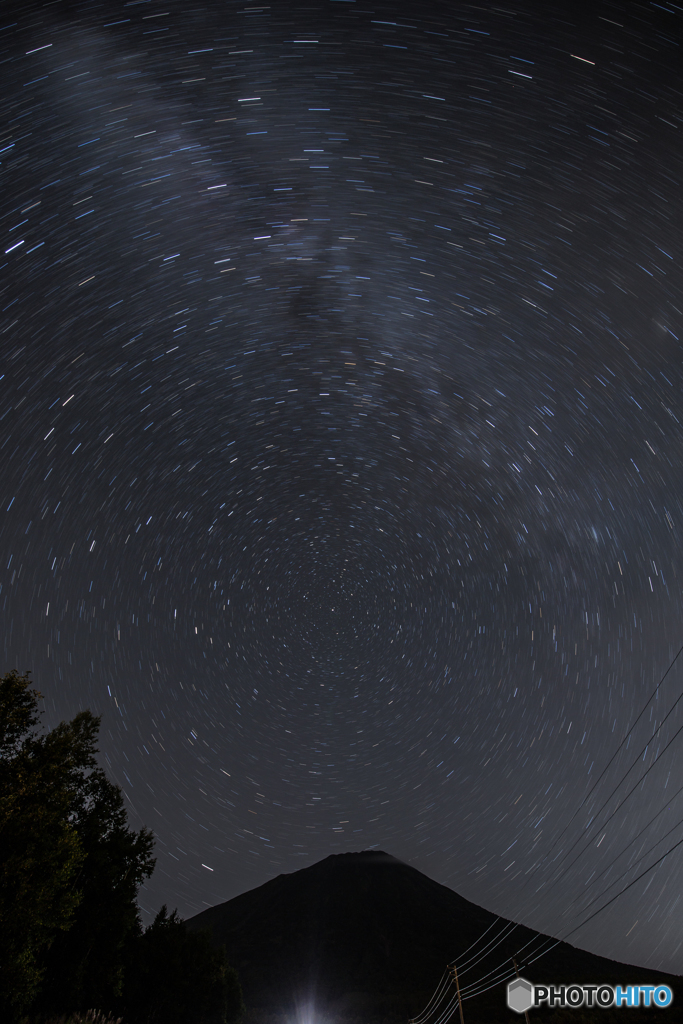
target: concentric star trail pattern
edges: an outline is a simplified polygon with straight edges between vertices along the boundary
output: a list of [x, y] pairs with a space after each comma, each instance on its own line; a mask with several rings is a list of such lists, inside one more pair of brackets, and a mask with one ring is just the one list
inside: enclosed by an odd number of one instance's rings
[[[151, 3], [19, 5], [2, 22], [0, 384], [2, 651], [5, 668], [31, 669], [50, 725], [86, 706], [102, 715], [102, 762], [124, 791], [133, 823], [155, 829], [159, 864], [142, 895], [146, 914], [166, 902], [188, 915], [335, 852], [384, 848], [492, 910], [563, 936], [601, 891], [609, 898], [642, 870], [645, 850], [654, 860], [683, 835], [672, 829], [682, 817], [680, 747], [675, 742], [604, 830], [595, 814], [680, 692], [683, 674], [676, 665], [599, 787], [561, 834], [680, 647], [683, 507], [680, 7], [599, 2], [589, 15], [555, 6], [536, 18], [524, 5], [341, 3]], [[571, 939], [613, 958], [681, 971], [680, 850]], [[682, 724], [676, 708], [619, 791], [624, 796]]]

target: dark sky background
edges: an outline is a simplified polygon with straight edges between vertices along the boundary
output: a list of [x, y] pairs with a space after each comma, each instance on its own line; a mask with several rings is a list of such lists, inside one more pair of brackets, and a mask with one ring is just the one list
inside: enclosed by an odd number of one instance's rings
[[[0, 514], [2, 671], [31, 669], [50, 726], [87, 706], [100, 715], [102, 764], [124, 790], [132, 824], [156, 832], [158, 867], [140, 897], [146, 916], [166, 901], [186, 916], [333, 853], [382, 848], [492, 910], [562, 937], [683, 837], [682, 738], [674, 742], [607, 825], [605, 820], [683, 724], [677, 706], [604, 811], [600, 809], [682, 690], [683, 666], [676, 665], [595, 791], [581, 804], [682, 643], [683, 487], [681, 7], [666, 3], [525, 6], [335, 0], [257, 4], [143, 2], [4, 5], [1, 36]], [[682, 848], [678, 849], [571, 939], [603, 955], [683, 971]]]

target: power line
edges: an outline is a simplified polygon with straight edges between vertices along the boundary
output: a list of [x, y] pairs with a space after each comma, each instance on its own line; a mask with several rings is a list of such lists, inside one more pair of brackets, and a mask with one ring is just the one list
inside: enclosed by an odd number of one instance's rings
[[[443, 996], [444, 992], [448, 987], [450, 976], [450, 969], [457, 961], [450, 961], [436, 989], [424, 1010], [415, 1018], [411, 1019], [411, 1024], [421, 1024], [433, 1012], [433, 1005], [436, 1001], [437, 1007]], [[510, 930], [510, 922], [504, 922], [501, 931], [491, 939], [483, 949], [464, 962], [466, 971], [477, 964], [490, 945], [495, 942], [494, 948], [498, 945], [508, 928], [508, 934], [517, 926], [513, 924]], [[501, 919], [496, 917], [486, 930], [465, 950], [461, 956], [465, 956], [479, 944], [486, 935]], [[462, 958], [457, 958], [462, 964]]]
[[[600, 828], [604, 828], [624, 805], [631, 795], [635, 792], [668, 749], [683, 730], [683, 724], [677, 731], [635, 784], [605, 821], [601, 823]], [[665, 718], [649, 739], [647, 744], [639, 753], [629, 769], [597, 812], [587, 827], [586, 833], [592, 828], [598, 815], [599, 815], [640, 758], [675, 707], [683, 697], [683, 692], [676, 701]], [[557, 878], [550, 882], [551, 889], [567, 873], [589, 847], [587, 844]], [[584, 834], [574, 843], [565, 856], [568, 856], [582, 838], [588, 837]]]
[[[489, 951], [491, 952], [519, 926], [515, 923], [507, 921], [505, 926], [499, 935], [498, 940], [494, 942], [493, 938], [487, 945], [477, 956], [477, 959], [471, 958], [466, 963], [468, 964], [461, 973], [464, 973], [473, 967], [483, 959], [489, 946], [494, 943]], [[455, 966], [456, 961], [452, 961], [449, 966]], [[508, 929], [506, 934], [504, 934], [506, 928]]]
[[[583, 910], [585, 910], [604, 895], [608, 890], [627, 874], [673, 832], [683, 823], [683, 819], [678, 821], [645, 852], [627, 867], [625, 871], [608, 885], [606, 889], [592, 900]], [[627, 845], [595, 878], [586, 885], [583, 895], [587, 889], [594, 885], [597, 880], [608, 871], [625, 852], [628, 847], [632, 845], [655, 819], [666, 807], [660, 810]], [[577, 897], [569, 906], [571, 907], [581, 897]], [[677, 794], [683, 791], [683, 786]]]
[[[449, 979], [452, 983], [449, 970], [446, 975], [446, 981], [445, 986], [443, 974], [441, 980], [425, 1009], [418, 1017], [411, 1019], [411, 1024], [419, 1024], [437, 1011], [447, 992]], [[481, 960], [486, 955], [486, 951], [493, 942], [491, 952], [519, 926], [512, 922], [504, 922], [503, 927], [497, 936], [493, 937], [484, 949], [477, 954], [478, 958], [472, 957], [467, 961], [470, 965], [469, 969]], [[457, 1005], [457, 996], [454, 996], [446, 1008], [438, 1019], [434, 1024], [442, 1024], [443, 1019], [445, 1014], [449, 1013], [455, 1002]], [[500, 919], [496, 919], [492, 923], [480, 937], [471, 944], [465, 952], [466, 953], [473, 949], [481, 940], [485, 935]], [[474, 985], [475, 986], [480, 982], [475, 982], [462, 988], [460, 993], [463, 993]], [[531, 941], [521, 948], [523, 949], [538, 937], [534, 935]], [[454, 967], [456, 961], [452, 961], [448, 968]], [[502, 962], [507, 962], [508, 957]], [[454, 1007], [451, 1012], [456, 1012]], [[499, 968], [493, 968], [494, 971]], [[461, 974], [464, 973], [461, 969]]]
[[[635, 720], [630, 727], [605, 767], [579, 805], [554, 842], [544, 859], [547, 859], [560, 841], [575, 818], [584, 806], [609, 769], [617, 756], [633, 731], [654, 698], [678, 659], [683, 652], [683, 644], [678, 651]], [[683, 697], [683, 692], [673, 706], [669, 714]], [[665, 718], [659, 727], [664, 724]]]
[[[572, 929], [564, 934], [562, 938], [557, 938], [553, 941], [550, 937], [535, 936], [515, 953], [515, 958], [519, 956], [526, 948], [539, 938], [542, 938], [541, 947], [533, 951], [529, 951], [523, 959], [523, 967], [528, 966], [548, 953], [560, 943], [565, 941], [606, 909], [628, 890], [662, 862], [671, 853], [683, 844], [683, 839], [680, 839], [661, 856], [606, 902]], [[481, 978], [462, 989], [460, 998], [464, 1001], [473, 998], [484, 993], [513, 976], [509, 969], [502, 970], [503, 965], [499, 964]], [[454, 996], [435, 1024], [445, 1024], [455, 1011], [454, 1004], [458, 999]], [[639, 861], [643, 859], [668, 835], [683, 823], [683, 819], [681, 819], [644, 854], [640, 857]], [[606, 889], [588, 905], [590, 906], [606, 894]], [[648, 827], [661, 811], [661, 809], [641, 831], [639, 835]], [[624, 874], [631, 870], [635, 865], [631, 865]], [[612, 887], [619, 879], [609, 885], [608, 889]], [[481, 987], [488, 978], [488, 983]], [[545, 943], [546, 949], [542, 948]]]
[[[683, 844], [683, 838], [675, 843], [661, 856], [644, 870], [634, 879], [625, 886], [614, 896], [607, 900], [604, 904], [569, 931], [564, 933], [561, 938], [556, 938], [552, 945], [547, 948], [534, 951], [537, 954], [530, 959], [528, 954], [525, 958], [525, 962], [524, 966], [528, 966], [562, 942], [566, 942], [568, 938], [583, 927], [606, 909], [628, 890], [662, 862], [666, 857]], [[489, 990], [505, 978], [497, 977], [492, 979], [483, 989], [477, 986], [493, 973], [493, 971], [486, 975], [480, 979], [479, 983], [475, 983], [468, 988], [468, 995], [462, 998], [472, 998]], [[670, 830], [670, 832], [683, 823], [683, 818]], [[511, 977], [509, 970], [506, 977]], [[605, 895], [606, 889], [601, 895]], [[593, 902], [600, 898], [599, 896]], [[661, 838], [658, 842], [662, 842]]]
[[[544, 859], [546, 861], [607, 772], [657, 693], [683, 651], [682, 644], [672, 661], [636, 718], [629, 728], [607, 764], [550, 848]], [[586, 924], [610, 905], [645, 875], [660, 863], [683, 842], [683, 838], [662, 856], [597, 910], [573, 929], [567, 933], [563, 939], [558, 939], [548, 948], [539, 951], [530, 961], [527, 954], [525, 966], [533, 963]], [[503, 973], [503, 977], [497, 976], [483, 989], [479, 987], [484, 980], [503, 968], [501, 963], [498, 968], [494, 968], [477, 981], [463, 988], [451, 1001], [435, 1024], [443, 1024], [444, 1017], [456, 1001], [462, 1016], [461, 1000], [472, 998], [489, 990], [501, 981], [511, 976], [509, 970]], [[588, 832], [595, 823], [598, 816], [604, 809], [661, 729], [683, 697], [683, 691], [676, 700], [664, 718], [653, 732], [645, 746], [639, 753], [597, 812], [583, 831]], [[683, 730], [682, 725], [634, 786], [617, 806], [607, 820], [601, 824], [601, 828], [605, 827], [644, 780], [652, 769]], [[493, 949], [495, 949], [505, 937], [509, 936], [516, 925], [506, 933], [505, 924], [496, 941], [492, 939], [476, 957], [471, 957], [466, 969], [470, 969], [482, 960], [487, 948], [494, 942]], [[439, 992], [436, 1007], [440, 1003], [447, 988], [443, 986], [444, 975], [427, 1006], [418, 1019], [413, 1020], [412, 1024], [420, 1024], [429, 1016], [428, 1012]], [[666, 808], [661, 808], [629, 843], [593, 881], [592, 884], [613, 865], [616, 861]], [[604, 895], [609, 889], [636, 865], [631, 865], [598, 896], [591, 901], [589, 907]], [[679, 821], [645, 853], [635, 863], [640, 862], [682, 822]], [[550, 883], [552, 888], [567, 872], [586, 850], [587, 845], [559, 876]], [[586, 835], [581, 833], [561, 860], [560, 865]], [[495, 923], [495, 921], [486, 930], [465, 952], [467, 953], [477, 945]], [[516, 952], [515, 957], [534, 941], [533, 938]], [[672, 800], [683, 790], [682, 786], [674, 796]], [[447, 1019], [452, 1016], [453, 1010]]]
[[662, 837], [623, 872], [619, 877], [609, 884], [605, 890], [599, 895], [594, 898], [588, 905], [583, 908], [584, 911], [588, 909], [610, 889], [633, 870], [633, 868], [643, 860], [668, 836], [683, 823], [679, 821]]
[[[463, 998], [471, 998], [477, 994], [478, 986], [493, 975], [502, 970], [504, 966], [510, 961], [510, 957], [506, 956], [499, 964], [476, 981], [463, 988], [462, 991], [468, 994]], [[532, 952], [538, 953], [538, 950], [530, 951], [524, 956], [520, 956], [527, 947], [540, 940], [541, 946], [545, 943], [553, 940], [549, 937], [535, 933], [532, 938], [514, 953], [514, 958], [519, 958], [524, 961], [527, 961]]]
[[457, 994], [452, 997], [450, 1002], [439, 1018], [433, 1024], [442, 1024], [450, 1019], [458, 1005], [458, 998]]
[[[464, 952], [461, 956], [450, 962], [447, 966], [450, 967], [456, 963], [456, 960], [464, 966], [468, 964], [474, 959], [474, 955], [468, 960], [462, 960], [485, 936], [497, 922], [501, 920], [498, 916], [492, 923]], [[502, 934], [508, 926], [510, 922], [504, 921], [502, 931], [498, 934]], [[485, 950], [495, 939], [495, 935], [484, 948]]]
[[[411, 1020], [411, 1024], [421, 1024], [432, 1011], [432, 1005], [439, 994], [439, 999], [441, 999], [443, 994], [441, 991], [446, 978], [446, 989], [450, 977], [448, 968], [455, 962], [452, 961], [443, 973], [435, 991], [423, 1011]], [[465, 956], [478, 945], [478, 944], [495, 925], [501, 919], [496, 917], [487, 928], [464, 952], [461, 956]], [[469, 963], [475, 958], [471, 956], [470, 961], [465, 961], [465, 965]], [[503, 932], [509, 923], [505, 922], [503, 926]]]
[[[525, 957], [523, 967], [528, 966], [557, 946], [583, 927], [601, 913], [665, 859], [672, 852], [683, 844], [683, 838], [670, 847], [666, 852], [599, 908], [563, 936], [552, 941], [549, 937], [543, 937], [545, 942], [551, 941], [553, 943], [545, 949], [536, 950], [534, 957], [529, 954]], [[467, 988], [467, 995], [460, 995], [463, 1001], [485, 993], [500, 983], [511, 977], [514, 972], [503, 971], [495, 977], [491, 977], [499, 967], [490, 972]], [[457, 1000], [457, 995], [451, 1001], [435, 1024], [445, 1024], [444, 1019], [448, 1020], [454, 1011], [453, 1008], [449, 1017], [445, 1016]], [[480, 984], [488, 978], [491, 980], [482, 988]], [[531, 944], [535, 939], [531, 939], [522, 949]]]
[[606, 903], [573, 929], [565, 935], [561, 941], [565, 941], [568, 937], [581, 928], [610, 905], [624, 893], [634, 885], [667, 857], [670, 853], [683, 844], [683, 838], [682, 838], [647, 868]]
[[[505, 981], [514, 976], [514, 972], [509, 970], [503, 976], [493, 980], [483, 988], [471, 993], [467, 998], [473, 998], [490, 990], [500, 983]], [[561, 940], [556, 940], [550, 947], [537, 953], [537, 955], [523, 964], [523, 967], [527, 967], [536, 960], [550, 952], [555, 946], [559, 944]]]
[[443, 995], [443, 991], [448, 987], [450, 976], [448, 970], [444, 970], [440, 980], [426, 1007], [415, 1017], [411, 1019], [410, 1024], [421, 1024], [432, 1013], [433, 1005], [437, 999], [436, 1006], [440, 1002]]

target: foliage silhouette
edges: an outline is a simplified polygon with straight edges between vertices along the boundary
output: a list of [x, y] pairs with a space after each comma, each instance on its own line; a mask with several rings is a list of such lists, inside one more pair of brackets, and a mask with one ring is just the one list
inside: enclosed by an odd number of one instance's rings
[[58, 935], [71, 926], [81, 895], [76, 879], [86, 857], [70, 812], [82, 776], [93, 766], [92, 745], [97, 723], [87, 711], [45, 735], [37, 735], [39, 693], [31, 688], [27, 672], [23, 677], [14, 670], [0, 680], [0, 916], [0, 1018], [9, 1022], [19, 1019], [38, 993], [44, 969], [40, 958]]
[[214, 949], [207, 934], [188, 930], [175, 911], [169, 916], [164, 906], [150, 927], [142, 928], [137, 903], [138, 888], [154, 869], [153, 834], [143, 827], [138, 833], [128, 826], [121, 789], [110, 781], [95, 759], [100, 719], [87, 711], [45, 733], [38, 732], [40, 693], [31, 687], [29, 676], [11, 672], [0, 679], [0, 1006], [2, 1024], [65, 1022], [72, 1024], [109, 1024], [103, 1013], [124, 1011], [126, 1024], [223, 1024], [238, 1019], [244, 1009], [237, 973], [228, 965], [224, 948]]
[[169, 915], [164, 905], [150, 926], [129, 943], [122, 1008], [127, 1024], [222, 1024], [238, 1019], [244, 1012], [241, 987], [235, 970], [228, 965], [224, 947], [213, 947], [208, 933], [188, 930], [175, 910]]
[[[152, 873], [155, 861], [152, 855], [154, 840], [152, 833], [143, 827], [138, 833], [128, 827], [120, 788], [108, 780], [102, 769], [95, 767], [84, 777], [75, 793], [71, 809], [71, 819], [86, 857], [75, 880], [82, 895], [69, 930], [58, 935], [44, 956], [45, 971], [43, 993], [37, 1002], [38, 1008], [64, 1012], [95, 1007], [110, 1008], [122, 991], [124, 963], [123, 952], [126, 939], [134, 934], [138, 925], [137, 894], [142, 881]], [[96, 731], [100, 719], [93, 719]]]

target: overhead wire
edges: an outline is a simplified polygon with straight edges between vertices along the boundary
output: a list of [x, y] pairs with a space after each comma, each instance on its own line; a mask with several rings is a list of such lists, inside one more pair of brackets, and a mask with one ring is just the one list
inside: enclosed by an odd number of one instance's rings
[[458, 1007], [458, 998], [457, 993], [452, 997], [450, 1002], [439, 1018], [433, 1024], [445, 1024], [455, 1012]]
[[[494, 978], [490, 978], [491, 972], [479, 981], [468, 987], [468, 994], [464, 994], [466, 989], [461, 988], [461, 998], [463, 1002], [482, 994], [490, 989], [516, 975], [516, 971], [504, 967], [502, 962], [496, 970], [500, 972]], [[550, 937], [543, 937], [545, 942], [551, 942], [549, 949], [541, 949], [533, 951], [536, 955], [529, 954], [522, 966], [527, 966], [554, 947], [560, 940], [553, 941]], [[457, 995], [454, 995], [450, 1002], [438, 1020], [433, 1024], [444, 1024], [444, 1018], [447, 1012], [450, 1013], [448, 1019], [454, 1014], [458, 1007]], [[480, 983], [489, 977], [488, 983], [482, 988]], [[505, 963], [510, 963], [512, 959], [507, 957]]]
[[443, 995], [443, 991], [448, 987], [449, 979], [449, 973], [446, 968], [443, 973], [435, 990], [427, 1004], [423, 1010], [413, 1018], [410, 1019], [410, 1024], [420, 1024], [427, 1019], [433, 1011], [433, 1005], [436, 1000], [436, 1006], [440, 1002]]
[[[523, 958], [522, 967], [528, 967], [590, 922], [651, 871], [676, 849], [683, 844], [683, 837], [671, 847], [667, 851], [600, 907], [572, 929], [564, 933], [561, 938], [545, 937], [539, 948], [531, 951]], [[476, 982], [461, 989], [461, 998], [463, 1002], [489, 991], [497, 985], [516, 975], [516, 971], [509, 968], [504, 971], [502, 963]], [[457, 1007], [458, 1003], [457, 994], [434, 1024], [444, 1024], [450, 1017], [445, 1018], [446, 1012], [451, 1011], [451, 1017]], [[523, 950], [535, 940], [532, 939], [515, 954], [515, 960]]]
[[[683, 791], [683, 786], [681, 786], [672, 797], [670, 797], [660, 809], [640, 830], [612, 860], [594, 879], [587, 884], [586, 888], [591, 886], [610, 869], [629, 847], [635, 843], [640, 837], [653, 823], [672, 803]], [[674, 829], [670, 829], [659, 841], [660, 843]], [[680, 821], [673, 827], [675, 828], [682, 823]]]
[[[483, 988], [472, 993], [466, 998], [472, 998], [485, 992], [489, 991], [497, 985], [515, 976], [517, 972], [513, 969], [509, 969], [504, 977], [493, 980]], [[539, 952], [533, 958], [526, 961], [521, 968], [527, 967], [536, 960], [545, 955], [561, 942], [561, 940], [556, 940], [546, 949]]]
[[[505, 966], [511, 962], [509, 955], [495, 967], [482, 977], [468, 985], [460, 987], [461, 997], [464, 1001], [477, 995], [510, 976], [509, 971]], [[513, 954], [515, 959], [521, 957], [524, 964], [531, 962], [541, 956], [545, 951], [542, 947], [548, 943], [552, 943], [551, 948], [559, 942], [551, 937], [536, 934]], [[442, 1024], [442, 1018], [445, 1013], [450, 1010], [454, 1013], [457, 1008], [457, 995], [454, 995], [445, 1010], [434, 1024]], [[525, 949], [540, 939], [540, 946], [535, 950], [530, 950], [523, 956]], [[489, 985], [481, 989], [481, 983], [490, 978]], [[443, 1001], [443, 992], [439, 1001]]]
[[[681, 839], [656, 861], [642, 872], [618, 893], [592, 914], [571, 930], [565, 933], [562, 938], [557, 938], [548, 948], [535, 951], [536, 955], [530, 959], [526, 958], [526, 962], [522, 966], [528, 966], [545, 955], [562, 942], [565, 942], [568, 938], [600, 913], [659, 864], [672, 852], [683, 843], [683, 839]], [[492, 979], [484, 988], [479, 988], [475, 991], [470, 991], [469, 995], [463, 998], [472, 998], [489, 990], [508, 978], [513, 976], [514, 971], [508, 971], [506, 977]], [[485, 980], [486, 976], [480, 980]]]
[[[433, 1003], [441, 989], [445, 979], [446, 988], [450, 977], [449, 967], [457, 961], [452, 961], [447, 966], [443, 973], [435, 991], [425, 1008], [416, 1017], [411, 1019], [411, 1024], [421, 1024], [432, 1011], [431, 1008]], [[501, 919], [497, 916], [480, 936], [465, 950], [462, 956], [465, 956], [478, 945], [478, 944], [495, 925]], [[504, 929], [510, 922], [505, 922], [503, 927]]]
[[[673, 832], [683, 824], [683, 818], [677, 822], [647, 850], [642, 854], [633, 862], [599, 894], [585, 906], [581, 912], [585, 911], [604, 895], [619, 881], [627, 875], [640, 863], [661, 843]], [[587, 884], [582, 893], [569, 905], [570, 907], [579, 900], [592, 885], [603, 875], [608, 871], [625, 851], [628, 847], [621, 851], [603, 871]], [[633, 840], [627, 845], [632, 845]]]
[[[449, 963], [444, 973], [447, 980], [444, 986], [444, 975], [426, 1007], [417, 1017], [412, 1019], [412, 1024], [421, 1024], [430, 1015], [434, 1012], [433, 1005], [436, 1000], [437, 1007], [443, 998], [444, 991], [448, 988], [450, 977], [450, 968], [461, 961], [457, 958]], [[461, 974], [477, 964], [485, 956], [489, 946], [493, 943], [491, 951], [507, 936], [518, 926], [514, 922], [505, 921], [500, 932], [496, 935], [476, 954], [464, 962], [463, 968], [460, 972]], [[502, 919], [496, 918], [489, 926], [465, 951], [464, 955], [473, 950], [497, 922]]]
[[[506, 958], [505, 960], [481, 977], [477, 981], [461, 987], [461, 993], [463, 1000], [470, 999], [488, 990], [495, 985], [513, 976], [510, 972], [509, 968], [505, 969], [504, 965], [508, 963], [510, 958]], [[548, 936], [542, 937], [542, 941], [539, 947], [534, 950], [530, 950], [524, 955], [525, 951], [539, 936], [534, 936], [531, 940], [517, 950], [514, 955], [514, 959], [519, 959], [523, 962], [522, 966], [527, 966], [535, 961], [548, 952], [558, 944], [565, 940], [566, 936], [562, 938], [555, 938]], [[683, 822], [683, 820], [676, 823], [665, 836], [661, 837], [646, 853], [642, 855], [636, 863], [641, 861], [661, 842], [676, 828]], [[623, 875], [613, 882], [594, 899], [589, 906], [605, 895], [607, 891], [623, 877]], [[631, 864], [624, 874], [627, 874], [635, 865]], [[588, 921], [583, 921], [576, 927], [579, 928]], [[576, 928], [566, 934], [567, 936], [573, 934]], [[589, 908], [583, 908], [582, 913]], [[482, 987], [483, 982], [489, 982]], [[606, 907], [612, 900], [605, 904]], [[626, 886], [622, 891], [626, 891]], [[594, 915], [586, 920], [590, 920]]]
[[[549, 946], [532, 951], [534, 955], [529, 954], [525, 957], [523, 966], [528, 966], [545, 955], [562, 942], [566, 942], [569, 938], [606, 909], [634, 885], [666, 859], [672, 852], [683, 844], [683, 838], [672, 845], [669, 849], [612, 897], [601, 905], [598, 909], [578, 923], [575, 927], [565, 932], [553, 941], [548, 937], [547, 941], [552, 942]], [[463, 1000], [473, 998], [489, 990], [497, 984], [513, 976], [514, 972], [508, 971], [491, 978], [493, 971], [479, 979], [479, 982], [467, 987], [467, 995], [463, 995]], [[666, 836], [664, 836], [638, 860], [643, 860]], [[668, 835], [683, 823], [682, 819], [668, 831]], [[601, 894], [592, 901], [591, 905], [604, 896], [607, 890], [603, 890]], [[635, 865], [631, 865], [624, 874], [628, 873]], [[485, 982], [488, 978], [488, 983], [481, 987], [481, 982]], [[607, 888], [612, 888], [612, 882]], [[587, 907], [580, 913], [585, 913]], [[519, 956], [519, 951], [515, 956]]]
[[534, 934], [530, 940], [513, 953], [512, 957], [508, 956], [484, 975], [476, 981], [460, 988], [464, 998], [469, 998], [476, 993], [478, 986], [487, 979], [498, 972], [503, 971], [506, 965], [513, 959], [520, 959], [526, 961], [532, 952], [539, 953], [539, 949], [530, 951], [524, 956], [522, 956], [523, 951], [529, 946], [536, 942], [540, 939], [540, 946], [553, 939], [548, 936]]
[[[559, 938], [546, 950], [538, 951], [536, 956], [526, 962], [524, 966], [528, 966], [544, 955], [557, 945], [565, 941], [606, 909], [622, 895], [651, 871], [676, 849], [683, 844], [683, 837], [673, 845], [660, 857], [634, 879], [621, 889], [617, 894], [607, 901], [599, 908], [572, 929]], [[489, 990], [501, 981], [506, 979], [497, 978], [482, 989], [471, 992], [467, 998], [471, 998]], [[511, 977], [513, 972], [508, 972], [508, 977]]]
[[[640, 712], [623, 737], [619, 745], [606, 765], [568, 821], [550, 848], [544, 860], [547, 860], [574, 820], [604, 777], [645, 712], [656, 695], [677, 661], [683, 652], [682, 644], [673, 659], [654, 689]], [[683, 697], [683, 692], [677, 700], [669, 713]], [[664, 724], [665, 718], [660, 726]]]
[[[489, 927], [467, 948], [461, 956], [449, 962], [448, 969], [457, 963], [461, 963], [464, 968], [475, 956], [480, 954], [473, 955], [469, 960], [462, 960], [469, 952], [475, 948], [496, 923], [502, 920], [500, 917], [496, 917]], [[503, 921], [503, 926], [499, 936], [511, 922]], [[495, 935], [484, 948], [485, 950], [495, 939]]]
[[[571, 824], [602, 780], [657, 693], [683, 651], [682, 644], [670, 664], [638, 715], [631, 725], [607, 764], [565, 826], [542, 861], [547, 860]], [[614, 902], [625, 892], [666, 858], [674, 850], [683, 843], [682, 838], [663, 855], [597, 910], [561, 938], [553, 940], [545, 936], [545, 942], [550, 941], [551, 945], [545, 949], [541, 948], [532, 952], [536, 954], [529, 960], [530, 953], [525, 957], [523, 966], [528, 966], [581, 928]], [[583, 832], [560, 861], [560, 865], [597, 821], [596, 820], [648, 748], [652, 741], [659, 732], [683, 697], [682, 692], [649, 738], [645, 746], [641, 750], [600, 808], [593, 816]], [[498, 967], [494, 968], [477, 981], [461, 988], [461, 999], [465, 1001], [485, 992], [501, 982], [512, 976], [509, 969], [504, 972], [502, 962]], [[682, 725], [657, 756], [635, 785], [617, 806], [607, 820], [601, 823], [600, 827], [604, 828], [639, 786], [683, 730]], [[679, 821], [633, 864], [628, 867], [625, 872], [611, 883], [583, 909], [582, 913], [592, 905], [639, 863], [683, 822]], [[640, 831], [635, 838], [630, 841], [601, 873], [593, 880], [592, 884], [608, 870], [616, 861], [640, 836], [665, 809], [663, 806]], [[589, 846], [585, 846], [560, 876], [550, 883], [552, 888], [567, 872], [586, 850]], [[451, 1000], [448, 1006], [434, 1024], [442, 1024], [445, 1015], [455, 1003], [454, 1013], [458, 1003], [458, 998], [456, 994]], [[484, 955], [484, 951], [480, 951], [481, 955], [477, 954], [466, 961], [467, 965], [461, 973], [480, 962]], [[442, 988], [437, 1005], [442, 1001], [448, 982], [443, 987], [444, 975], [437, 989]], [[466, 953], [473, 949], [495, 923], [495, 920], [489, 927], [468, 949]], [[495, 949], [505, 937], [505, 924], [492, 948]], [[413, 1024], [421, 1024], [429, 1015], [426, 1007], [419, 1019], [414, 1019]], [[535, 940], [533, 938], [516, 952], [515, 959]], [[674, 798], [683, 790], [683, 786], [667, 803], [669, 805]], [[482, 989], [481, 985], [487, 978], [492, 980]], [[491, 975], [502, 970], [502, 977], [499, 973], [495, 978], [491, 979]], [[428, 1006], [432, 1005], [436, 996], [436, 992]], [[516, 925], [507, 932], [508, 937]], [[490, 941], [484, 949], [488, 948], [494, 940]]]
[[[561, 938], [535, 935], [514, 953], [514, 959], [520, 960], [522, 967], [528, 966], [545, 955], [604, 910], [650, 871], [660, 863], [674, 850], [683, 843], [683, 838], [642, 872], [618, 893], [572, 929], [564, 934]], [[483, 993], [514, 976], [515, 972], [505, 965], [510, 963], [512, 958], [508, 957], [474, 982], [461, 987], [460, 994], [462, 1001], [466, 1001]], [[433, 1014], [443, 1001], [448, 989], [448, 979], [443, 985], [444, 979], [442, 974], [442, 981], [435, 1005], [429, 1013], [424, 1011], [419, 1020], [423, 1021]], [[445, 1024], [445, 1020], [449, 1019], [458, 1007], [458, 998], [455, 994], [434, 1024]], [[636, 863], [640, 862], [676, 828], [683, 823], [681, 819], [643, 855], [639, 859]], [[510, 929], [505, 936], [505, 925], [500, 933], [491, 940], [494, 944], [493, 949], [497, 947], [503, 939], [511, 934], [514, 929]], [[590, 906], [605, 895], [608, 890], [622, 878], [623, 874], [592, 900]], [[540, 945], [535, 949], [527, 950], [540, 938]], [[473, 949], [483, 936], [468, 948]], [[631, 864], [625, 874], [632, 870], [635, 865]], [[428, 1004], [434, 1004], [437, 993]], [[585, 914], [586, 907], [580, 912]]]
[[672, 852], [683, 844], [683, 838], [682, 838], [627, 885], [623, 889], [587, 918], [565, 935], [561, 941], [565, 941], [569, 936], [573, 934], [613, 903], [617, 899], [664, 860]]
[[[662, 862], [676, 849], [683, 844], [683, 837], [626, 885], [621, 890], [573, 928], [556, 938], [543, 935], [541, 945], [536, 950], [529, 950], [525, 957], [520, 955], [540, 936], [535, 936], [514, 954], [514, 958], [522, 960], [522, 968], [527, 967], [559, 945], [605, 910], [621, 896]], [[461, 998], [463, 1002], [489, 991], [497, 985], [515, 976], [516, 971], [507, 968], [501, 963], [475, 982], [461, 988]], [[457, 1009], [458, 1001], [456, 994], [452, 999], [435, 1024], [444, 1024]], [[646, 857], [668, 835], [683, 823], [682, 818], [642, 856], [637, 863]], [[616, 884], [617, 879], [608, 886], [589, 906], [605, 895], [609, 888]], [[635, 865], [630, 865], [625, 874], [632, 870]], [[510, 963], [512, 958], [506, 958], [505, 963]], [[444, 1016], [450, 1012], [450, 1017]], [[581, 913], [585, 913], [585, 907]]]
[[[484, 949], [477, 954], [477, 958], [470, 958], [470, 961], [466, 961], [467, 966], [463, 965], [462, 970], [458, 970], [460, 975], [464, 974], [478, 963], [487, 955], [492, 951], [519, 926], [513, 922], [506, 922], [506, 925], [499, 935], [497, 941], [491, 940]], [[449, 967], [456, 965], [457, 961], [452, 961]], [[507, 934], [504, 933], [507, 927]], [[490, 950], [487, 948], [491, 946]]]
[[[500, 932], [496, 935], [476, 954], [463, 963], [458, 957], [448, 964], [446, 974], [450, 978], [450, 968], [459, 963], [463, 964], [459, 972], [460, 976], [473, 967], [495, 948], [518, 927], [517, 923], [505, 921]], [[444, 975], [441, 980], [425, 1009], [415, 1018], [411, 1019], [411, 1024], [421, 1024], [434, 1012], [433, 1005], [436, 1000], [437, 1007], [443, 998], [444, 992], [448, 986], [448, 980], [443, 988]], [[476, 946], [501, 918], [496, 918], [488, 928], [469, 946], [464, 955]]]
[[[581, 840], [587, 838], [587, 833], [594, 827], [598, 815], [602, 812], [609, 801], [648, 747], [654, 737], [663, 725], [683, 696], [683, 691], [672, 707], [636, 758], [620, 781], [594, 816], [584, 832], [570, 848], [560, 862], [560, 865]], [[673, 736], [648, 767], [644, 773], [615, 808], [606, 820], [600, 824], [600, 828], [604, 828], [613, 818], [642, 783], [650, 772], [664, 755], [672, 744], [683, 731], [683, 724]], [[587, 850], [590, 844], [583, 848], [564, 870], [563, 872], [549, 883], [549, 889], [559, 882]]]

